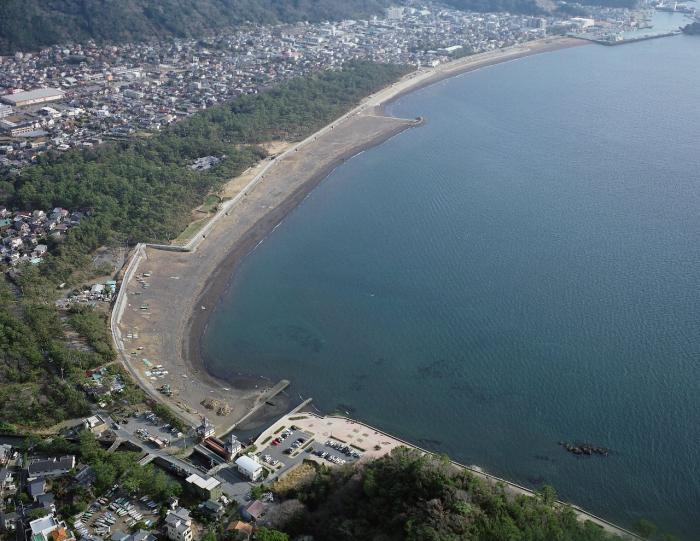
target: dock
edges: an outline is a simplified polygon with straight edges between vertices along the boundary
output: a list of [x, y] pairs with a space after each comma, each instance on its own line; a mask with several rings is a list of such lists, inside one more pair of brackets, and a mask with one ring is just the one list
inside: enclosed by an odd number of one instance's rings
[[683, 33], [680, 29], [672, 31], [654, 34], [646, 34], [642, 36], [637, 36], [625, 38], [618, 35], [614, 36], [591, 36], [584, 34], [579, 34], [571, 35], [571, 37], [607, 46], [614, 46], [661, 38], [674, 36]]

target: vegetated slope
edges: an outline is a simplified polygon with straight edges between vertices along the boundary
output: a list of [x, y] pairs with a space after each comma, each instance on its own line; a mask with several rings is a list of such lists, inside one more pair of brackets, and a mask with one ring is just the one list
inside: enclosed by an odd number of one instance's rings
[[297, 497], [305, 506], [281, 527], [291, 536], [310, 533], [317, 541], [383, 540], [390, 541], [465, 541], [474, 540], [503, 541], [507, 540], [554, 541], [598, 541], [618, 539], [590, 522], [580, 522], [571, 508], [557, 504], [554, 490], [549, 487], [544, 488], [537, 497], [506, 495], [503, 487], [490, 485], [469, 472], [455, 467], [447, 460], [404, 448], [396, 448], [391, 454], [380, 459], [334, 471], [322, 467], [311, 482], [284, 495], [292, 502]]
[[94, 39], [99, 42], [124, 42], [173, 37], [197, 37], [216, 30], [240, 24], [246, 21], [260, 23], [333, 20], [366, 16], [379, 12], [389, 4], [389, 0], [132, 0], [3, 0], [0, 12], [0, 54], [11, 54], [17, 51], [31, 51], [51, 44]]

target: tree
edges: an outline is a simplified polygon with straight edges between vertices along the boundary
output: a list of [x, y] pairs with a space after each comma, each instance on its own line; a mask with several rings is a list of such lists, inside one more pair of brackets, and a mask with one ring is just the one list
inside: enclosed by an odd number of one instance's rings
[[251, 499], [255, 500], [260, 499], [265, 491], [265, 489], [263, 485], [257, 485], [253, 487], [252, 486], [250, 493]]
[[637, 533], [644, 538], [648, 539], [655, 535], [657, 531], [657, 526], [652, 522], [645, 518], [641, 518], [635, 523], [634, 528]]
[[544, 485], [537, 493], [541, 499], [544, 504], [548, 505], [555, 504], [557, 497], [555, 489], [549, 485]]
[[255, 534], [258, 541], [289, 541], [289, 537], [286, 533], [276, 530], [262, 527], [257, 529]]
[[201, 541], [217, 541], [217, 537], [214, 531], [209, 530], [202, 536]]

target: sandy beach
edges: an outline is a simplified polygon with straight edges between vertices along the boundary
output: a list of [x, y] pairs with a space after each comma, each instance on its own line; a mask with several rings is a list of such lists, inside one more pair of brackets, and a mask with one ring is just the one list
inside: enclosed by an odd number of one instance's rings
[[[584, 44], [580, 41], [568, 38], [553, 38], [460, 59], [434, 68], [418, 70], [364, 100], [353, 110], [302, 142], [289, 147], [250, 178], [234, 180], [228, 185], [226, 195], [233, 198], [190, 243], [187, 251], [176, 251], [152, 246], [140, 247], [126, 270], [112, 324], [113, 333], [121, 359], [132, 374], [152, 397], [170, 405], [187, 422], [195, 424], [200, 415], [207, 415], [221, 435], [271, 397], [271, 391], [278, 391], [285, 383], [265, 380], [233, 367], [227, 382], [208, 374], [201, 355], [201, 342], [210, 314], [229, 285], [238, 263], [248, 254], [337, 166], [365, 149], [376, 146], [404, 130], [420, 125], [415, 119], [400, 119], [387, 116], [383, 110], [388, 104], [409, 92], [465, 72], [531, 55]], [[164, 384], [169, 384], [173, 394], [169, 399], [157, 390]], [[288, 406], [279, 394], [273, 401], [280, 411]], [[161, 365], [160, 371], [154, 375], [152, 368]]]

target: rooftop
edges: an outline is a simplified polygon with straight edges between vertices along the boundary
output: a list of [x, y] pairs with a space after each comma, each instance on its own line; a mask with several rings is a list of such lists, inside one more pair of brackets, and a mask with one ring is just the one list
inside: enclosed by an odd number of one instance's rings
[[220, 482], [214, 478], [210, 477], [205, 479], [200, 476], [196, 474], [192, 474], [185, 480], [189, 483], [191, 483], [202, 489], [206, 490], [210, 490], [218, 486]]
[[14, 104], [25, 101], [46, 98], [54, 98], [59, 99], [64, 96], [64, 92], [60, 89], [46, 88], [38, 88], [38, 89], [0, 96], [1, 100], [7, 103]]
[[248, 471], [254, 471], [262, 467], [260, 464], [253, 459], [247, 456], [240, 456], [235, 462], [236, 466], [240, 467]]

